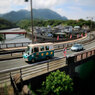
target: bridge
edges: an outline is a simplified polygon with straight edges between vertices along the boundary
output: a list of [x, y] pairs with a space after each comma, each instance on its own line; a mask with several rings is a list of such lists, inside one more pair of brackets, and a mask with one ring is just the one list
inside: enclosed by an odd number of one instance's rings
[[16, 28], [12, 29], [2, 30], [0, 30], [0, 34], [3, 34], [4, 35], [4, 39], [6, 39], [6, 34], [27, 34], [27, 32], [23, 29]]
[[[84, 40], [85, 45], [84, 44], [85, 50], [81, 52], [76, 52], [76, 53], [69, 50], [69, 47], [74, 43], [73, 41], [68, 43], [64, 42], [66, 43], [56, 43], [54, 44], [55, 50], [55, 55], [54, 59], [52, 59], [45, 61], [39, 62], [32, 64], [27, 64], [22, 58], [20, 59], [9, 60], [9, 63], [7, 59], [7, 61], [3, 61], [2, 60], [3, 64], [0, 64], [0, 87], [5, 85], [5, 82], [8, 86], [9, 85], [11, 84], [10, 77], [10, 76], [14, 76], [13, 77], [18, 74], [20, 74], [20, 75], [24, 81], [25, 81], [32, 78], [45, 74], [49, 73], [50, 72], [58, 69], [67, 67], [68, 69], [69, 74], [72, 75], [75, 70], [75, 67], [79, 65], [85, 61], [90, 58], [95, 58], [95, 40], [91, 40], [90, 38], [89, 42], [86, 43], [85, 42]], [[61, 50], [65, 47], [63, 46], [67, 46], [68, 47], [67, 56], [68, 57], [63, 57], [63, 50]], [[81, 38], [80, 42], [82, 42], [83, 38], [82, 40]], [[9, 52], [10, 55], [13, 52]], [[6, 48], [5, 50], [9, 49], [10, 48]], [[17, 47], [16, 50], [18, 49]], [[88, 45], [89, 43], [89, 47]], [[3, 66], [3, 70], [2, 68]]]
[[38, 76], [41, 75], [45, 74], [50, 72], [61, 68], [68, 67], [68, 72], [71, 72], [68, 74], [73, 75], [71, 74], [75, 71], [75, 67], [79, 65], [81, 64], [79, 63], [84, 64], [80, 62], [89, 58], [94, 57], [95, 59], [95, 48], [91, 48], [93, 49], [83, 51], [80, 53], [75, 54], [71, 56], [63, 57], [56, 58], [45, 61], [39, 62], [29, 65], [27, 65], [15, 68], [8, 69], [2, 70], [0, 72], [0, 86], [4, 86], [6, 82], [7, 85], [10, 85], [11, 83], [10, 79], [10, 75], [14, 76], [19, 73], [24, 81]]

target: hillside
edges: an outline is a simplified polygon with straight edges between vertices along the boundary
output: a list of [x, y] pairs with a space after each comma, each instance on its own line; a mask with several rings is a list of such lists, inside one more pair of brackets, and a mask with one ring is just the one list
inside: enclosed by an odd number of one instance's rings
[[17, 26], [13, 23], [4, 19], [0, 18], [0, 30], [4, 29], [8, 29], [16, 27]]
[[[53, 19], [60, 20], [67, 20], [67, 19], [64, 15], [64, 17], [61, 16], [57, 13], [51, 10], [47, 9], [33, 9], [33, 17], [34, 19], [38, 19], [51, 20], [55, 20]], [[16, 22], [17, 21], [24, 19], [30, 19], [30, 15], [31, 17], [30, 12], [31, 11], [23, 10], [18, 10], [20, 11], [15, 12], [17, 11], [12, 11], [8, 13], [4, 14], [1, 15], [0, 13], [0, 15], [1, 17], [10, 21]]]

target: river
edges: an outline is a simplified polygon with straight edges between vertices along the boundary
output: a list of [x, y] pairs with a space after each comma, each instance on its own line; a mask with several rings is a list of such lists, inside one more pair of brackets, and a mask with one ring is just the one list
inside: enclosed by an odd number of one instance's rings
[[6, 36], [6, 40], [5, 40], [1, 42], [0, 40], [0, 43], [19, 43], [26, 42], [30, 42], [32, 41], [28, 38], [25, 38], [25, 36], [21, 34], [7, 34]]
[[95, 91], [95, 60], [93, 60], [95, 59], [91, 60], [75, 68], [77, 69], [75, 71], [79, 73], [79, 82], [77, 79], [77, 84], [78, 88], [79, 92], [78, 90], [79, 94], [80, 95], [91, 95], [95, 93], [94, 89]]

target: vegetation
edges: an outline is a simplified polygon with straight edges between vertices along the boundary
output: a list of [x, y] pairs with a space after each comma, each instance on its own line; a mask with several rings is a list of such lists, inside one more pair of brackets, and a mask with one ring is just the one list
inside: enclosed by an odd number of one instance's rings
[[[67, 20], [67, 18], [63, 16], [63, 17], [57, 13], [49, 9], [33, 9], [33, 18], [36, 19], [50, 20], [54, 19], [61, 20]], [[8, 13], [4, 14], [2, 14], [2, 17], [10, 21], [16, 22], [24, 19], [30, 19], [31, 17], [31, 12], [26, 10], [20, 10], [18, 11], [12, 11]]]
[[[49, 25], [52, 27], [56, 26], [61, 24], [65, 26], [67, 25], [71, 26], [75, 27], [73, 26], [78, 26], [83, 27], [81, 26], [86, 25], [90, 27], [91, 27], [91, 22], [89, 19], [88, 21], [81, 19], [77, 21], [75, 20], [69, 20], [65, 21], [61, 20], [38, 20], [40, 19], [36, 20], [33, 21], [34, 25], [34, 26], [38, 26], [41, 27], [42, 26], [47, 27]], [[30, 20], [23, 20], [19, 22], [18, 26], [25, 29], [29, 29], [28, 28], [31, 24]], [[93, 21], [92, 24], [94, 28], [95, 23]]]
[[31, 22], [28, 20], [22, 20], [17, 24], [20, 28], [25, 29], [27, 30], [30, 25], [31, 27]]
[[13, 23], [9, 21], [2, 18], [0, 18], [0, 30], [4, 29], [8, 29], [16, 27], [16, 24]]
[[52, 72], [49, 76], [48, 75], [45, 82], [43, 82], [42, 87], [43, 85], [42, 90], [42, 94], [40, 95], [72, 95], [73, 91], [73, 84], [72, 79], [68, 76], [70, 75], [66, 75], [65, 72], [60, 72], [58, 69], [56, 72]]
[[0, 34], [0, 41], [3, 41], [3, 36], [4, 35]]

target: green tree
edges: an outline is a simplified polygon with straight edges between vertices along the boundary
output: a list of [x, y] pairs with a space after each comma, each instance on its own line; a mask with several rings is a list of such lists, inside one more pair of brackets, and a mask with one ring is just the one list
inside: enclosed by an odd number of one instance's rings
[[3, 38], [3, 36], [4, 35], [0, 34], [0, 41], [1, 41], [5, 40]]
[[56, 72], [52, 72], [49, 76], [46, 77], [46, 81], [45, 82], [44, 81], [42, 85], [43, 87], [43, 95], [71, 95], [73, 92], [73, 84], [72, 80], [69, 75], [66, 75], [65, 72], [60, 72], [58, 69]]
[[4, 29], [8, 29], [16, 27], [16, 24], [13, 23], [9, 21], [2, 18], [0, 18], [0, 30]]
[[28, 27], [31, 26], [31, 24], [29, 20], [22, 20], [17, 24], [20, 28], [28, 30], [26, 29], [30, 28]]

